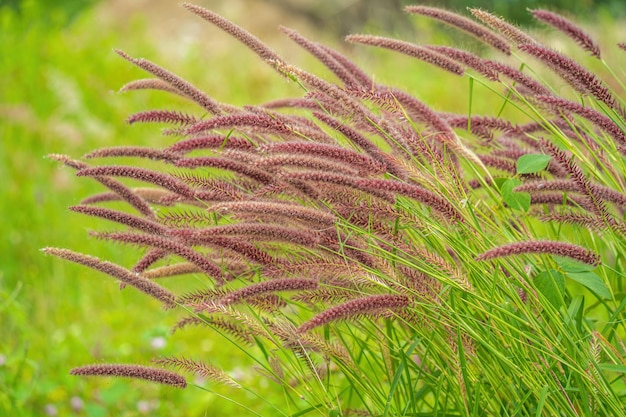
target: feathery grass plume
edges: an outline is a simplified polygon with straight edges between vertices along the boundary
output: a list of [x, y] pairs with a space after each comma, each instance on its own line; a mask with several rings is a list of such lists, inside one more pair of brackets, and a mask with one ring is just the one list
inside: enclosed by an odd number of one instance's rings
[[520, 148], [516, 146], [512, 146], [505, 149], [499, 149], [492, 151], [491, 155], [515, 160], [517, 161], [521, 156], [525, 155], [530, 154], [530, 151]]
[[196, 273], [201, 273], [202, 271], [198, 266], [190, 262], [183, 262], [174, 264], [158, 267], [151, 269], [142, 271], [141, 275], [149, 279], [156, 279]]
[[358, 84], [358, 80], [340, 63], [326, 50], [322, 48], [316, 43], [309, 40], [296, 31], [292, 29], [283, 26], [279, 26], [279, 29], [295, 42], [301, 46], [314, 56], [330, 70], [346, 85], [354, 85]]
[[282, 135], [283, 140], [288, 139], [292, 139], [300, 140], [304, 139], [316, 142], [325, 143], [335, 143], [334, 137], [332, 137], [315, 123], [306, 117], [292, 114], [288, 115], [282, 114], [260, 106], [246, 106], [248, 110], [254, 113], [263, 114], [270, 117], [278, 122], [284, 123], [290, 129], [291, 133], [289, 134]]
[[286, 172], [280, 173], [281, 179], [290, 180], [303, 180], [307, 182], [317, 182], [333, 184], [358, 190], [363, 191], [373, 196], [384, 200], [391, 203], [395, 201], [394, 195], [386, 190], [368, 187], [364, 187], [358, 178], [352, 176], [334, 173], [315, 171], [302, 171], [300, 172]]
[[128, 124], [143, 123], [170, 123], [184, 126], [200, 122], [196, 117], [180, 112], [168, 110], [148, 110], [133, 114], [126, 119]]
[[103, 176], [122, 177], [126, 177], [153, 184], [185, 197], [191, 198], [195, 198], [195, 191], [183, 182], [177, 179], [172, 174], [165, 174], [161, 172], [132, 166], [116, 165], [101, 166], [86, 168], [82, 169], [75, 174], [79, 177], [99, 177]]
[[559, 114], [563, 111], [568, 111], [576, 114], [588, 120], [615, 139], [617, 145], [626, 145], [626, 135], [622, 129], [618, 126], [608, 117], [598, 111], [588, 107], [585, 107], [573, 101], [553, 96], [536, 95], [535, 99], [542, 103], [546, 104], [555, 112]]
[[246, 302], [247, 305], [261, 312], [272, 314], [277, 314], [281, 313], [280, 310], [284, 308], [288, 305], [286, 300], [278, 295], [269, 293], [267, 294], [261, 294], [247, 299]]
[[401, 240], [390, 225], [382, 219], [382, 221], [374, 220], [375, 217], [365, 204], [353, 205], [355, 204], [335, 204], [334, 209], [338, 216], [349, 221], [351, 225], [360, 227], [378, 237], [380, 240], [379, 246], [383, 246], [389, 250], [393, 247], [397, 247], [401, 244]]
[[[580, 185], [572, 180], [564, 179], [557, 179], [555, 180], [551, 180], [528, 182], [515, 188], [516, 193], [517, 192], [550, 191], [577, 192], [581, 192]], [[626, 207], [626, 195], [610, 188], [599, 184], [590, 183], [588, 188], [592, 191], [593, 195], [601, 199], [615, 204], [621, 206]]]
[[159, 357], [161, 358], [154, 359], [153, 362], [162, 366], [173, 368], [182, 371], [190, 372], [199, 377], [205, 378], [215, 382], [218, 382], [231, 387], [238, 388], [242, 387], [232, 378], [223, 371], [216, 367], [205, 363], [201, 361], [196, 361], [185, 358], [169, 357]]
[[448, 146], [451, 150], [473, 162], [486, 171], [487, 170], [475, 153], [467, 147], [463, 143], [454, 131], [446, 122], [446, 121], [428, 106], [416, 98], [405, 92], [396, 88], [392, 88], [391, 93], [405, 109], [408, 114], [412, 117], [416, 116], [416, 119], [423, 121], [431, 127], [435, 132], [435, 138], [440, 142]]
[[378, 161], [382, 166], [386, 167], [386, 170], [393, 175], [399, 178], [406, 178], [405, 170], [390, 156], [386, 153], [382, 152], [380, 148], [362, 134], [336, 119], [330, 116], [320, 112], [313, 112], [312, 115], [332, 128], [338, 131], [374, 159]]
[[568, 205], [588, 211], [594, 211], [595, 207], [586, 196], [576, 196], [569, 194], [549, 192], [538, 192], [529, 192], [531, 198], [530, 203], [532, 205]]
[[182, 196], [194, 199], [195, 191], [184, 183], [171, 175], [148, 169], [131, 166], [124, 166], [112, 165], [110, 166], [103, 166], [89, 167], [79, 170], [76, 175], [80, 177], [82, 176], [95, 177], [102, 177], [115, 176], [131, 178], [157, 185]]
[[186, 305], [206, 303], [210, 301], [220, 297], [228, 291], [222, 287], [217, 288], [209, 288], [197, 290], [185, 293], [177, 297], [177, 302], [180, 304]]
[[[525, 123], [518, 126], [518, 131], [516, 132], [516, 136], [526, 136], [526, 134], [546, 131], [546, 127], [544, 122], [532, 121], [531, 122]], [[548, 119], [547, 121], [551, 124], [559, 128], [563, 129], [569, 124], [561, 118], [554, 119]], [[534, 147], [538, 149], [538, 145]]]
[[185, 378], [178, 374], [170, 371], [138, 365], [124, 364], [94, 364], [75, 368], [71, 370], [70, 375], [91, 376], [112, 376], [130, 378], [134, 378], [160, 384], [168, 385], [184, 389], [187, 385]]
[[626, 51], [626, 43], [621, 43], [623, 42], [617, 44], [617, 46], [621, 49], [625, 51]]
[[[185, 201], [180, 195], [161, 188], [145, 187], [133, 187], [131, 190], [139, 197], [148, 203], [157, 205], [168, 206], [180, 201]], [[101, 194], [101, 198], [105, 198], [106, 196]], [[112, 199], [108, 201], [115, 201], [115, 199]], [[83, 204], [88, 204], [84, 202], [80, 202]]]
[[238, 341], [248, 346], [252, 346], [255, 343], [251, 333], [237, 321], [213, 317], [203, 317], [193, 316], [191, 317], [186, 317], [178, 321], [176, 325], [172, 327], [171, 333], [174, 333], [175, 331], [183, 329], [191, 325], [200, 325], [209, 326], [224, 332], [233, 337]]
[[339, 52], [325, 45], [317, 43], [317, 45], [324, 51], [330, 55], [352, 75], [357, 81], [357, 85], [364, 87], [370, 87], [374, 85], [373, 80], [360, 68], [356, 64], [350, 60], [345, 56]]
[[423, 47], [438, 53], [454, 60], [474, 70], [483, 75], [488, 79], [492, 81], [498, 81], [498, 73], [492, 69], [487, 65], [485, 60], [469, 52], [457, 48], [439, 45], [424, 45]]
[[[494, 137], [493, 131], [499, 131], [508, 134], [516, 132], [520, 129], [511, 123], [511, 122], [502, 118], [487, 116], [473, 116], [469, 117], [465, 115], [445, 115], [445, 120], [447, 124], [454, 128], [461, 128], [466, 129], [469, 125], [471, 133], [491, 141]], [[516, 159], [527, 152], [520, 150], [522, 153], [513, 157]], [[499, 151], [495, 149], [494, 154]]]
[[[548, 96], [552, 94], [549, 88], [531, 77], [523, 73], [519, 70], [508, 65], [494, 60], [485, 60], [485, 65], [490, 69], [506, 77], [519, 84], [532, 93]], [[524, 95], [524, 91], [518, 88], [517, 91]]]
[[325, 287], [303, 293], [298, 293], [291, 298], [295, 301], [304, 302], [312, 306], [316, 306], [322, 303], [325, 304], [333, 304], [342, 303], [348, 300], [356, 298], [362, 295], [362, 293], [353, 289], [349, 289], [338, 287]]
[[482, 261], [515, 255], [531, 253], [534, 254], [549, 254], [573, 259], [589, 265], [596, 266], [600, 264], [601, 260], [599, 255], [588, 249], [569, 243], [556, 241], [540, 240], [534, 240], [530, 241], [523, 241], [507, 244], [493, 248], [475, 257], [477, 261]]
[[230, 238], [214, 235], [202, 236], [189, 229], [178, 229], [171, 232], [178, 238], [182, 239], [189, 244], [214, 247], [220, 249], [227, 249], [237, 253], [249, 260], [260, 264], [269, 266], [276, 265], [282, 265], [282, 262], [278, 259], [248, 243], [236, 238]]
[[[300, 333], [296, 327], [291, 322], [284, 320], [278, 320], [274, 321], [266, 320], [265, 324], [271, 332], [273, 336], [282, 342], [282, 347], [292, 350], [297, 357], [310, 359], [309, 352], [314, 352], [319, 353], [342, 364], [342, 366], [350, 367], [355, 370], [353, 361], [351, 356], [345, 348], [341, 344], [330, 341], [315, 334], [307, 333]], [[310, 361], [307, 361], [307, 367], [311, 365]], [[317, 372], [317, 369], [312, 369], [313, 373]]]
[[[132, 272], [141, 273], [152, 265], [156, 262], [160, 260], [169, 255], [168, 252], [160, 248], [153, 248], [146, 253], [132, 268]], [[143, 276], [147, 278], [144, 274]]]
[[217, 14], [209, 10], [199, 6], [188, 3], [183, 3], [182, 6], [195, 14], [208, 21], [229, 34], [244, 44], [265, 61], [271, 64], [276, 64], [284, 61], [270, 48], [255, 36], [237, 25]]
[[[453, 262], [447, 261], [427, 248], [413, 247], [403, 249], [407, 253], [424, 263], [434, 270], [445, 275], [460, 285], [463, 290], [469, 292], [473, 292], [474, 288], [468, 279], [465, 272]], [[414, 269], [401, 268], [405, 276], [415, 273]], [[428, 277], [428, 279], [431, 283], [435, 282], [434, 278]], [[451, 253], [451, 249], [447, 252]]]
[[606, 223], [595, 215], [576, 213], [553, 213], [549, 214], [543, 214], [538, 216], [539, 220], [546, 223], [550, 223], [555, 222], [567, 224], [576, 225], [586, 229], [590, 229], [596, 231], [601, 231], [607, 228]]
[[[319, 283], [317, 279], [297, 278], [285, 278], [283, 279], [275, 279], [252, 284], [236, 290], [228, 292], [219, 298], [211, 301], [216, 304], [227, 305], [237, 303], [262, 294], [287, 291], [308, 291], [318, 288]], [[202, 309], [203, 305], [198, 307]]]
[[268, 109], [278, 109], [283, 108], [296, 109], [300, 109], [319, 110], [322, 108], [318, 102], [310, 98], [279, 98], [264, 103], [259, 106]]
[[302, 154], [322, 157], [331, 159], [348, 164], [362, 171], [374, 174], [385, 172], [385, 166], [374, 158], [337, 145], [315, 143], [313, 142], [279, 142], [261, 146], [259, 149], [260, 153], [270, 154], [275, 153]]
[[585, 195], [588, 199], [595, 213], [596, 214], [604, 219], [608, 219], [609, 215], [602, 201], [596, 196], [589, 180], [583, 172], [579, 165], [575, 163], [574, 156], [568, 158], [567, 154], [552, 143], [546, 140], [541, 141], [542, 146], [554, 159], [560, 165], [570, 174], [572, 180], [578, 187], [579, 192]]
[[543, 22], [564, 33], [576, 42], [585, 50], [589, 52], [598, 59], [601, 59], [599, 46], [592, 38], [573, 22], [556, 13], [541, 9], [535, 9], [533, 10], [529, 10], [536, 19]]
[[[276, 69], [284, 76], [292, 80], [296, 80], [304, 86], [312, 90], [309, 94], [310, 97], [315, 93], [322, 93], [331, 100], [321, 100], [324, 107], [328, 107], [332, 110], [338, 109], [342, 114], [352, 116], [356, 121], [360, 121], [369, 126], [372, 120], [377, 120], [376, 115], [372, 112], [359, 100], [352, 96], [346, 91], [336, 85], [326, 81], [295, 66], [281, 63]], [[389, 145], [393, 146], [393, 142]]]
[[250, 150], [254, 149], [254, 145], [249, 140], [231, 135], [208, 135], [206, 136], [199, 136], [179, 141], [167, 148], [166, 151], [176, 153], [185, 154], [192, 151], [202, 149], [227, 149]]
[[138, 59], [130, 56], [119, 49], [114, 51], [123, 58], [171, 85], [173, 87], [181, 92], [182, 94], [198, 104], [207, 111], [213, 114], [220, 114], [222, 111], [219, 104], [214, 100], [194, 86], [180, 77], [149, 61], [142, 58]]
[[70, 206], [69, 210], [79, 213], [98, 217], [115, 222], [140, 230], [144, 232], [163, 235], [167, 232], [167, 228], [162, 226], [155, 221], [138, 217], [134, 215], [102, 207], [97, 207], [86, 205], [78, 205], [74, 206]]
[[112, 147], [101, 148], [84, 155], [85, 159], [105, 158], [114, 157], [128, 157], [145, 158], [155, 160], [161, 160], [169, 162], [172, 162], [180, 158], [181, 156], [167, 150], [155, 149], [150, 147], [130, 146], [116, 146]]
[[214, 223], [216, 219], [212, 216], [205, 212], [196, 210], [186, 210], [183, 209], [179, 210], [161, 213], [159, 214], [159, 222], [169, 227], [184, 227], [204, 225], [209, 225]]
[[333, 172], [349, 175], [358, 175], [361, 173], [352, 166], [345, 165], [335, 161], [330, 161], [326, 159], [307, 155], [299, 155], [280, 154], [272, 156], [264, 157], [252, 162], [256, 168], [267, 170], [271, 172], [275, 172], [283, 170], [286, 168], [298, 168], [315, 170]]
[[[392, 118], [396, 115], [401, 118], [402, 114], [401, 108], [387, 87], [380, 85], [376, 85], [369, 89], [358, 86], [347, 86], [345, 89], [352, 95], [366, 102], [369, 102], [378, 107], [385, 118], [389, 117]], [[395, 122], [396, 127], [400, 125], [399, 120]]]
[[602, 80], [569, 57], [538, 44], [521, 44], [519, 49], [540, 60], [573, 87], [579, 93], [585, 95], [591, 95], [599, 101], [604, 103], [613, 109], [619, 110], [616, 99]]
[[[169, 255], [168, 252], [159, 248], [155, 248], [148, 250], [146, 254], [134, 265], [131, 271], [139, 274], [143, 271], [148, 268], [155, 263]], [[122, 281], [119, 286], [120, 290], [124, 289], [127, 285]]]
[[478, 39], [486, 44], [491, 46], [510, 56], [510, 48], [505, 39], [502, 38], [483, 26], [466, 17], [460, 15], [443, 9], [425, 6], [416, 5], [414, 6], [408, 6], [404, 8], [405, 12], [426, 16], [435, 19], [462, 30]]
[[175, 298], [173, 294], [159, 285], [143, 277], [120, 266], [107, 261], [103, 261], [95, 257], [83, 254], [66, 249], [47, 247], [42, 250], [44, 253], [76, 263], [104, 273], [118, 279], [124, 283], [134, 287], [140, 291], [164, 303], [166, 307], [173, 307]]
[[[394, 287], [401, 291], [409, 293], [417, 300], [431, 304], [442, 304], [442, 291], [443, 285], [441, 281], [433, 278], [427, 274], [414, 268], [402, 267], [397, 269], [402, 273], [397, 282], [392, 283]], [[408, 312], [409, 316], [412, 312]]]
[[[345, 259], [339, 259], [321, 255], [300, 260], [294, 261], [281, 265], [271, 266], [264, 271], [267, 277], [274, 278], [298, 276], [303, 277], [317, 277], [322, 282], [332, 285], [345, 287], [350, 286], [361, 286], [365, 287], [372, 283], [365, 277], [366, 273], [362, 266]], [[341, 280], [341, 285], [336, 282]]]
[[210, 190], [197, 190], [195, 194], [194, 198], [185, 197], [175, 194], [169, 194], [159, 199], [158, 204], [166, 206], [174, 206], [179, 204], [183, 204], [198, 207], [205, 207], [207, 202], [226, 201], [230, 199], [230, 198], [224, 196], [224, 194], [218, 191]]
[[231, 160], [242, 163], [249, 164], [253, 164], [260, 159], [259, 155], [255, 152], [250, 152], [235, 150], [223, 150], [220, 154], [229, 160]]
[[515, 174], [517, 170], [516, 169], [516, 162], [505, 158], [498, 157], [490, 154], [488, 155], [478, 155], [481, 160], [486, 166], [498, 169], [498, 170], [510, 173], [511, 174]]
[[252, 167], [249, 163], [241, 162], [226, 158], [220, 157], [189, 157], [179, 159], [175, 164], [177, 167], [186, 168], [213, 167], [231, 171], [245, 176], [263, 184], [270, 184], [275, 182], [275, 178], [271, 175], [259, 169]]
[[295, 219], [330, 227], [336, 223], [337, 219], [334, 215], [324, 210], [293, 204], [274, 201], [244, 201], [238, 202], [229, 202], [219, 203], [211, 206], [206, 210], [222, 213], [254, 213], [265, 214], [288, 219]]
[[373, 295], [353, 300], [348, 301], [342, 304], [328, 308], [317, 315], [297, 328], [297, 333], [305, 333], [317, 327], [322, 326], [340, 320], [346, 320], [366, 314], [371, 314], [376, 315], [388, 310], [396, 310], [406, 308], [411, 304], [410, 300], [407, 296], [401, 295], [384, 294], [382, 295]]
[[201, 254], [190, 247], [186, 246], [180, 242], [161, 236], [128, 232], [96, 232], [91, 234], [97, 238], [118, 241], [123, 243], [137, 245], [147, 247], [159, 248], [175, 254], [198, 266], [204, 272], [215, 280], [218, 285], [224, 284], [225, 280], [232, 280], [229, 274], [206, 257]]
[[[109, 189], [119, 197], [127, 202], [145, 216], [154, 220], [155, 215], [151, 208], [143, 198], [117, 180], [103, 176], [95, 176], [94, 179]], [[85, 169], [90, 168], [88, 164], [74, 160], [65, 155], [53, 154], [49, 154], [48, 158], [61, 162], [70, 167], [79, 171]]]
[[248, 239], [259, 240], [279, 241], [297, 244], [307, 247], [315, 247], [321, 242], [317, 232], [312, 229], [297, 228], [267, 223], [235, 223], [233, 224], [221, 225], [200, 229], [180, 229], [168, 231], [168, 234], [172, 236], [182, 236], [186, 238], [203, 240], [213, 236], [240, 236]]
[[85, 198], [80, 201], [80, 204], [91, 205], [105, 202], [118, 201], [122, 200], [118, 194], [114, 192], [101, 192], [103, 193], [98, 193]]
[[129, 82], [121, 87], [119, 91], [120, 93], [134, 90], [138, 90], [151, 89], [158, 90], [186, 97], [181, 91], [174, 87], [170, 84], [158, 78], [150, 78], [146, 79], [142, 79], [136, 80]]
[[452, 60], [443, 55], [426, 48], [407, 42], [385, 37], [372, 35], [348, 35], [345, 39], [347, 42], [373, 46], [387, 49], [401, 53], [424, 61], [437, 66], [456, 75], [463, 75], [465, 69]]
[[202, 326], [206, 324], [203, 318], [198, 316], [191, 316], [189, 317], [185, 317], [179, 320], [170, 330], [170, 334], [174, 334], [177, 330], [183, 330], [191, 326]]
[[468, 8], [468, 9], [472, 15], [481, 21], [486, 24], [512, 42], [516, 45], [532, 43], [536, 43], [536, 40], [526, 33], [517, 27], [509, 23], [502, 18], [484, 10], [476, 8]]
[[265, 114], [257, 114], [249, 112], [238, 113], [218, 116], [202, 121], [192, 125], [185, 130], [185, 134], [190, 135], [204, 132], [209, 130], [226, 128], [230, 129], [235, 128], [247, 127], [262, 133], [273, 133], [279, 135], [287, 135], [292, 134], [292, 130], [286, 125], [272, 118]]
[[252, 181], [236, 180], [226, 180], [214, 179], [202, 173], [182, 172], [172, 174], [178, 179], [186, 183], [187, 184], [206, 191], [211, 191], [217, 195], [221, 195], [226, 200], [243, 200], [243, 194], [256, 190], [258, 185]]
[[391, 275], [387, 267], [385, 269], [384, 261], [375, 257], [369, 250], [367, 243], [357, 237], [350, 236], [345, 233], [326, 229], [319, 232], [322, 238], [323, 249], [332, 254], [340, 257], [349, 259], [353, 262], [359, 263], [372, 270], [379, 271]]
[[355, 183], [362, 189], [368, 190], [371, 192], [376, 189], [383, 190], [403, 195], [416, 200], [430, 207], [444, 215], [446, 219], [452, 222], [457, 222], [464, 223], [465, 219], [457, 209], [453, 207], [447, 199], [415, 184], [404, 183], [396, 180], [372, 179], [360, 179]]

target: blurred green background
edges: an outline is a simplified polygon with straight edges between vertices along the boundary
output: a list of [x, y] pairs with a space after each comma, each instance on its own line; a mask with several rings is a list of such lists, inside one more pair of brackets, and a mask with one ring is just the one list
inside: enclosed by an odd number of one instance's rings
[[[146, 362], [156, 355], [193, 353], [195, 359], [209, 359], [241, 379], [258, 385], [261, 395], [279, 397], [263, 379], [246, 371], [244, 359], [233, 353], [230, 347], [193, 330], [173, 337], [168, 332], [178, 317], [160, 310], [157, 304], [129, 290], [120, 291], [113, 280], [88, 270], [43, 256], [38, 249], [47, 246], [67, 247], [130, 266], [138, 255], [132, 251], [87, 238], [86, 231], [108, 227], [67, 211], [66, 207], [101, 189], [89, 180], [74, 178], [72, 171], [44, 158], [49, 153], [63, 153], [78, 158], [95, 147], [122, 144], [165, 146], [173, 139], [160, 136], [158, 126], [127, 126], [123, 120], [131, 113], [155, 107], [195, 111], [187, 102], [157, 92], [115, 93], [125, 82], [147, 76], [111, 51], [119, 47], [134, 56], [147, 57], [190, 80], [218, 100], [236, 104], [257, 103], [279, 97], [300, 95], [298, 88], [279, 77], [242, 46], [178, 6], [178, 1], [80, 0], [32, 1], [0, 0], [0, 176], [3, 180], [0, 213], [4, 227], [0, 244], [0, 416], [82, 415], [87, 416], [194, 415], [242, 415], [240, 409], [229, 401], [194, 388], [179, 391], [123, 381], [76, 378], [67, 374], [72, 367], [95, 362]], [[419, 24], [401, 12], [402, 1], [287, 1], [196, 1], [228, 17], [264, 39], [288, 59], [314, 71], [324, 71], [276, 30], [278, 23], [293, 27], [314, 39], [336, 45], [343, 34], [352, 31], [374, 31], [422, 41], [439, 37], [440, 27], [421, 18]], [[561, 8], [580, 15], [593, 33], [611, 26], [613, 39], [625, 40], [624, 25], [615, 22], [626, 14], [624, 0], [598, 0], [538, 2], [530, 0], [497, 1], [480, 0], [435, 2], [460, 11], [468, 5], [488, 9], [522, 24], [530, 24], [525, 7]], [[410, 63], [411, 71], [397, 71], [398, 64], [406, 67], [408, 60], [384, 52], [374, 55], [358, 50], [359, 59], [380, 80], [408, 84], [426, 101], [449, 111], [464, 105], [445, 74], [439, 78], [419, 77], [430, 69], [422, 63]], [[254, 408], [255, 398], [242, 392], [236, 399]], [[233, 395], [231, 391], [197, 381], [220, 394]]]

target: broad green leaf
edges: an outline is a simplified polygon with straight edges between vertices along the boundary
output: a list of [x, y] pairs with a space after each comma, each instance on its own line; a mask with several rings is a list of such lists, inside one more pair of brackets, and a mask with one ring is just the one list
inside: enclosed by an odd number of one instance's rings
[[505, 180], [501, 187], [501, 194], [505, 203], [510, 207], [518, 210], [527, 211], [530, 207], [531, 197], [529, 193], [523, 192], [516, 192], [512, 190], [523, 183], [520, 180], [513, 178]]
[[508, 180], [508, 178], [498, 177], [497, 177], [493, 179], [494, 183], [495, 183], [498, 190], [501, 190], [502, 185]]
[[604, 299], [611, 298], [611, 294], [609, 290], [605, 284], [599, 276], [593, 272], [585, 271], [587, 272], [569, 272], [566, 276], [571, 279], [579, 283], [584, 286], [598, 296]]
[[583, 263], [569, 258], [557, 256], [552, 256], [555, 261], [564, 272], [572, 273], [587, 272], [594, 270], [596, 266]]
[[551, 158], [551, 157], [547, 155], [537, 154], [527, 154], [522, 156], [517, 160], [517, 164], [516, 166], [518, 174], [526, 174], [535, 173], [544, 170], [547, 166]]
[[541, 272], [535, 276], [534, 281], [537, 288], [555, 308], [559, 308], [564, 304], [565, 282], [565, 277], [559, 271], [553, 270], [548, 270]]

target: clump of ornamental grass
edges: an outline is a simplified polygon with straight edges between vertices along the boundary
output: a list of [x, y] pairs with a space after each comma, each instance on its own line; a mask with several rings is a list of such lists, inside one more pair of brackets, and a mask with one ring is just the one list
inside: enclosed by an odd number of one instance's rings
[[[70, 210], [123, 226], [91, 233], [94, 238], [139, 249], [136, 264], [130, 268], [68, 249], [44, 248], [44, 252], [102, 272], [186, 315], [173, 328], [203, 327], [207, 337], [226, 339], [256, 362], [249, 370], [265, 377], [288, 402], [269, 402], [276, 415], [624, 415], [624, 277], [626, 249], [626, 129], [622, 80], [615, 77], [598, 44], [573, 22], [546, 10], [532, 10], [532, 15], [570, 37], [606, 69], [599, 74], [502, 19], [483, 10], [470, 10], [476, 20], [433, 7], [409, 6], [405, 11], [458, 28], [494, 49], [487, 59], [471, 51], [370, 35], [348, 35], [349, 42], [392, 50], [432, 64], [435, 71], [446, 71], [468, 79], [472, 101], [478, 84], [520, 115], [516, 121], [492, 114], [452, 114], [435, 110], [409, 92], [379, 84], [347, 57], [286, 27], [281, 30], [330, 69], [336, 78], [331, 82], [288, 63], [256, 37], [214, 12], [186, 3], [184, 7], [240, 40], [278, 73], [302, 87], [303, 95], [254, 106], [238, 107], [221, 103], [156, 63], [117, 53], [153, 77], [128, 83], [121, 90], [158, 89], [185, 97], [199, 105], [197, 114], [185, 114], [173, 109], [148, 110], [129, 116], [128, 123], [161, 123], [172, 144], [166, 148], [114, 147], [97, 149], [79, 160], [63, 155], [50, 156], [105, 187], [103, 192], [86, 198]], [[156, 358], [154, 363], [170, 370], [131, 364], [87, 365], [73, 369], [72, 374], [132, 377], [183, 388], [187, 385], [182, 375], [197, 376], [231, 387], [233, 400], [241, 383], [194, 352], [180, 352], [180, 356]], [[192, 292], [179, 294], [170, 289], [173, 279], [205, 283]]]

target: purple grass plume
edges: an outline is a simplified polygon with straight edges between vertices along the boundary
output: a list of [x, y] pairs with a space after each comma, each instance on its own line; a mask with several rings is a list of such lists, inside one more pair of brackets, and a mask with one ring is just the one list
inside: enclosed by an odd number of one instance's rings
[[521, 50], [533, 56], [541, 61], [566, 81], [579, 93], [585, 95], [590, 95], [614, 109], [619, 109], [616, 98], [613, 95], [606, 84], [598, 77], [572, 59], [560, 53], [538, 44], [524, 44], [519, 46]]
[[459, 65], [445, 56], [421, 46], [398, 40], [379, 36], [369, 35], [350, 35], [345, 38], [347, 42], [361, 44], [379, 47], [394, 51], [416, 58], [437, 66], [441, 68], [457, 75], [464, 75], [464, 69]]
[[506, 40], [495, 34], [485, 27], [475, 22], [468, 18], [446, 10], [438, 8], [426, 6], [417, 5], [415, 6], [408, 6], [404, 8], [408, 13], [426, 16], [440, 21], [457, 28], [475, 37], [485, 43], [497, 49], [507, 55], [510, 55], [510, 47]]
[[297, 330], [298, 333], [304, 333], [309, 331], [314, 328], [321, 326], [340, 320], [348, 320], [364, 314], [372, 314], [379, 313], [385, 310], [396, 310], [408, 307], [410, 304], [410, 300], [407, 296], [401, 295], [372, 295], [367, 297], [351, 300], [337, 306], [331, 307], [320, 313], [300, 326]]
[[596, 42], [578, 26], [575, 23], [556, 13], [541, 9], [529, 10], [535, 18], [547, 24], [564, 33], [571, 38], [583, 48], [596, 58], [601, 59], [600, 52], [600, 48]]
[[475, 8], [468, 8], [471, 14], [476, 18], [486, 24], [512, 42], [516, 45], [523, 44], [536, 43], [537, 41], [519, 28], [509, 23], [502, 18], [484, 10]]
[[184, 358], [170, 357], [162, 357], [153, 360], [154, 363], [166, 367], [174, 368], [181, 371], [185, 371], [193, 373], [198, 377], [205, 378], [235, 388], [241, 388], [241, 386], [232, 378], [223, 371], [212, 365], [199, 361], [192, 360]]
[[549, 254], [573, 259], [589, 265], [596, 266], [600, 264], [601, 260], [599, 255], [588, 249], [572, 244], [564, 242], [540, 240], [534, 241], [524, 241], [507, 244], [491, 249], [477, 256], [475, 260], [482, 261], [516, 255], [529, 253], [540, 254]]
[[173, 307], [175, 298], [172, 293], [163, 287], [143, 277], [120, 266], [107, 261], [103, 261], [95, 257], [64, 249], [47, 247], [41, 250], [46, 254], [58, 257], [99, 271], [118, 279], [125, 284], [132, 286], [144, 293], [162, 302], [167, 307]]
[[159, 384], [168, 385], [179, 388], [186, 388], [187, 384], [185, 378], [178, 374], [173, 372], [161, 369], [137, 365], [125, 364], [95, 364], [75, 368], [71, 370], [70, 374], [80, 376], [110, 376], [139, 379]]

